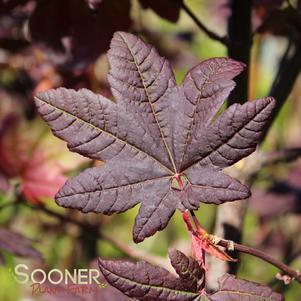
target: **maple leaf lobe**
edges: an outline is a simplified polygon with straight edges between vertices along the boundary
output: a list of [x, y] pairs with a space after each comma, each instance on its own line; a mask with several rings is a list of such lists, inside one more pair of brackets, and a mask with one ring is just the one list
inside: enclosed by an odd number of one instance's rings
[[194, 291], [200, 291], [205, 283], [205, 272], [194, 258], [188, 257], [183, 253], [178, 250], [174, 249], [170, 249], [168, 253], [171, 263], [176, 272], [182, 280], [186, 282], [187, 287]]
[[234, 105], [215, 118], [223, 102], [235, 85], [233, 78], [243, 70], [243, 64], [227, 58], [216, 58], [205, 61], [189, 71], [181, 85], [177, 86], [169, 61], [159, 55], [155, 48], [134, 35], [122, 32], [118, 32], [114, 34], [108, 54], [110, 66], [108, 78], [116, 103], [85, 89], [77, 91], [62, 88], [51, 90], [38, 94], [35, 99], [39, 113], [50, 126], [54, 134], [67, 142], [69, 149], [93, 159], [107, 161], [104, 165], [88, 169], [66, 182], [56, 196], [56, 201], [60, 206], [78, 209], [84, 212], [100, 212], [108, 215], [123, 212], [141, 203], [135, 222], [133, 233], [134, 241], [139, 242], [165, 228], [176, 209], [183, 210], [196, 210], [201, 202], [219, 204], [249, 197], [250, 193], [249, 189], [238, 181], [223, 173], [222, 169], [233, 164], [254, 151], [274, 105], [274, 98], [265, 98], [239, 105]]
[[205, 282], [203, 270], [195, 259], [189, 257], [177, 250], [170, 250], [169, 255], [172, 265], [179, 277], [177, 277], [160, 267], [154, 266], [144, 261], [133, 262], [118, 260], [105, 260], [100, 257], [98, 261], [100, 270], [108, 282], [113, 286], [129, 297], [139, 300], [150, 301], [194, 301], [198, 300], [215, 301], [277, 301], [284, 301], [283, 296], [278, 293], [273, 292], [269, 287], [257, 283], [239, 279], [232, 275], [226, 274], [219, 278], [219, 288], [216, 292], [209, 294], [203, 290]]
[[282, 295], [278, 293], [273, 292], [270, 288], [254, 282], [238, 279], [234, 276], [229, 274], [224, 274], [219, 280], [219, 290], [215, 293], [210, 296], [210, 301], [260, 301], [264, 300], [275, 301], [285, 301]]
[[[198, 290], [197, 283], [204, 280], [202, 271], [200, 271], [195, 267], [199, 264], [194, 259], [186, 257], [184, 254], [178, 251], [171, 251], [170, 257], [173, 264], [179, 277], [174, 276], [165, 269], [160, 267], [154, 266], [144, 261], [134, 262], [115, 260], [106, 260], [99, 258], [99, 267], [104, 276], [109, 283], [131, 298], [135, 298], [139, 300], [156, 301], [174, 300], [175, 301], [194, 301], [198, 296]], [[184, 273], [183, 267], [187, 269], [188, 275]]]

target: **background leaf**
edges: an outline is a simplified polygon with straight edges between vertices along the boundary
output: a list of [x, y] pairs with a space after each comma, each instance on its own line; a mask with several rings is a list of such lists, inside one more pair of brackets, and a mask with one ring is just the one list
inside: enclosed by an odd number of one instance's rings
[[194, 291], [199, 291], [202, 287], [204, 285], [204, 281], [205, 273], [200, 266], [196, 260], [190, 257], [188, 257], [181, 252], [175, 249], [171, 249], [170, 251], [169, 249], [169, 255], [171, 263], [173, 267], [179, 276], [185, 281], [187, 281], [187, 283], [191, 288]]
[[[153, 266], [146, 262], [142, 261], [135, 263], [123, 261], [111, 261], [99, 259], [99, 266], [101, 271], [109, 283], [111, 284], [128, 296], [136, 298], [139, 300], [155, 301], [166, 300], [193, 301], [198, 295], [196, 286], [192, 287], [186, 277], [181, 279], [174, 276], [166, 270], [162, 268]], [[172, 253], [172, 257], [176, 254]]]
[[284, 301], [283, 297], [279, 294], [272, 291], [269, 287], [265, 286], [252, 282], [244, 280], [236, 279], [233, 275], [226, 274], [219, 280], [220, 286], [220, 290], [210, 296], [210, 300], [215, 301], [234, 301], [238, 300], [243, 301], [260, 301], [264, 300], [279, 301]]
[[35, 249], [31, 246], [33, 242], [29, 239], [23, 236], [22, 235], [2, 227], [0, 229], [0, 249], [11, 253], [17, 256], [24, 257], [30, 257], [34, 258], [38, 260], [42, 260], [42, 255]]

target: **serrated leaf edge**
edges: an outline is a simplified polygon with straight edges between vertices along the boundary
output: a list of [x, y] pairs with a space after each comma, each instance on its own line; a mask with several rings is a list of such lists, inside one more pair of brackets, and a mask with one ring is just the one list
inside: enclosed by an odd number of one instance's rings
[[[121, 32], [118, 33], [127, 47], [130, 53], [133, 58], [133, 62], [141, 79], [145, 93], [147, 97], [148, 102], [150, 105], [153, 116], [160, 132], [161, 137], [167, 152], [170, 160], [174, 169], [174, 172], [177, 172], [176, 164], [166, 141], [163, 129], [162, 129], [158, 120], [157, 115], [154, 109], [152, 101], [148, 91], [148, 89], [143, 76], [140, 70], [139, 64], [137, 63], [136, 58], [131, 49], [126, 39]], [[165, 61], [164, 62], [162, 68], [164, 67]], [[154, 49], [152, 45], [152, 49]], [[147, 58], [143, 59], [146, 60], [146, 59]]]
[[[133, 284], [139, 286], [143, 288], [150, 289], [154, 289], [158, 291], [164, 291], [174, 293], [178, 295], [184, 295], [188, 296], [197, 297], [199, 296], [199, 294], [187, 291], [178, 290], [160, 286], [150, 285], [140, 283], [124, 277], [117, 274], [104, 267], [102, 263], [102, 260], [99, 259], [98, 261], [100, 268], [101, 269], [106, 271], [112, 274], [118, 278], [119, 279], [121, 279], [127, 282], [128, 283]], [[113, 284], [112, 284], [113, 286], [115, 285]]]
[[[137, 147], [131, 144], [126, 141], [121, 139], [106, 131], [72, 114], [44, 100], [37, 95], [36, 97], [35, 95], [35, 99], [53, 108], [53, 109], [63, 113], [75, 119], [72, 123], [76, 121], [80, 121], [94, 129], [107, 135], [125, 144], [139, 152], [144, 154], [158, 164], [163, 168], [170, 174], [174, 174], [174, 172], [167, 167], [158, 160], [149, 154], [145, 152]], [[80, 89], [79, 91], [76, 92], [80, 92]], [[81, 89], [84, 90], [86, 89]]]
[[267, 297], [259, 295], [254, 293], [242, 292], [235, 290], [222, 290], [218, 291], [211, 296], [217, 295], [222, 293], [226, 294], [224, 293], [231, 294], [235, 294], [243, 296], [255, 297], [259, 298], [263, 300], [269, 300], [273, 301], [276, 300], [271, 297]]
[[[270, 106], [274, 106], [275, 105], [275, 101], [273, 97], [266, 97], [261, 100], [266, 100], [267, 102], [267, 104], [255, 114], [253, 118], [252, 118], [247, 122], [245, 123], [238, 129], [225, 141], [215, 149], [214, 149], [205, 156], [196, 162], [186, 167], [183, 171], [184, 172], [191, 168], [192, 168], [196, 165], [201, 164], [201, 162], [202, 162], [213, 154], [215, 153], [219, 153], [219, 149], [230, 142], [235, 136], [239, 134], [242, 129], [246, 128], [249, 124], [253, 122], [255, 117], [256, 117], [262, 113], [264, 111]], [[236, 104], [236, 108], [235, 109], [243, 107], [244, 106], [240, 104]], [[254, 102], [256, 102], [256, 100], [251, 101]], [[234, 105], [229, 108], [229, 109], [234, 106]]]

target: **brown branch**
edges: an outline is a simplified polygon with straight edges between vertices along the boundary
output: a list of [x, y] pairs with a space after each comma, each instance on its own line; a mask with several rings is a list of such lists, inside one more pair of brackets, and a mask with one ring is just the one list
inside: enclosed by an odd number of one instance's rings
[[301, 154], [301, 148], [292, 148], [290, 149], [285, 149], [268, 153], [264, 154], [264, 158], [262, 162], [261, 167], [262, 167], [279, 163], [284, 163], [282, 162], [288, 163], [300, 158]]
[[235, 60], [242, 62], [247, 66], [247, 70], [246, 70], [236, 78], [237, 87], [232, 91], [228, 101], [228, 105], [239, 102], [239, 103], [243, 103], [247, 101], [248, 97], [249, 72], [250, 58], [251, 48], [252, 44], [251, 23], [252, 0], [247, 0], [243, 1], [239, 0], [231, 0], [231, 15], [228, 21], [228, 32], [229, 40], [228, 53], [229, 57]]
[[29, 205], [25, 200], [24, 204], [33, 209], [36, 209], [42, 211], [47, 214], [60, 220], [64, 222], [70, 223], [78, 226], [83, 229], [88, 230], [86, 229], [91, 229], [91, 225], [86, 224], [79, 221], [71, 218], [72, 217], [67, 216], [51, 210], [46, 207], [43, 205]]
[[104, 233], [101, 233], [101, 238], [105, 240], [115, 247], [123, 253], [127, 255], [131, 258], [136, 259], [143, 260], [155, 265], [159, 265], [166, 268], [170, 268], [166, 261], [165, 258], [162, 257], [149, 254], [141, 250], [135, 249], [130, 247], [130, 246], [123, 242], [111, 236]]
[[[255, 248], [254, 248], [233, 242], [228, 240], [222, 239], [215, 244], [221, 246], [229, 250], [231, 246], [234, 246], [234, 250], [243, 253], [251, 255], [261, 259], [264, 261], [269, 263], [273, 265], [283, 272], [287, 275], [294, 279], [301, 284], [301, 276], [300, 272], [295, 270], [291, 268], [287, 265], [264, 252]], [[201, 227], [200, 223], [197, 218], [193, 211], [194, 210], [190, 210], [190, 213], [193, 219], [194, 223], [196, 227]]]
[[[301, 284], [301, 276], [300, 272], [293, 269], [288, 266], [280, 261], [276, 259], [264, 252], [257, 249], [240, 244], [236, 243], [234, 243], [234, 249], [238, 251], [239, 252], [251, 255], [261, 259], [264, 261], [269, 263], [276, 267], [287, 275], [294, 279], [299, 283]], [[225, 240], [221, 239], [217, 244], [218, 245], [229, 249], [230, 243], [228, 240]]]
[[136, 259], [143, 260], [155, 265], [159, 265], [166, 268], [170, 267], [166, 264], [166, 260], [163, 257], [151, 255], [143, 251], [132, 248], [125, 243], [104, 233], [100, 232], [91, 225], [82, 222], [57, 212], [53, 211], [49, 209], [43, 205], [30, 205], [27, 203], [23, 203], [31, 208], [39, 210], [64, 222], [73, 224], [79, 227], [83, 230], [88, 234], [98, 239], [102, 239], [110, 243], [114, 247], [119, 250], [130, 258]]
[[229, 42], [227, 37], [224, 37], [220, 36], [213, 32], [208, 29], [193, 13], [187, 6], [183, 1], [181, 5], [182, 7], [182, 8], [191, 18], [197, 25], [208, 37], [221, 43], [226, 46], [228, 46], [228, 42]]

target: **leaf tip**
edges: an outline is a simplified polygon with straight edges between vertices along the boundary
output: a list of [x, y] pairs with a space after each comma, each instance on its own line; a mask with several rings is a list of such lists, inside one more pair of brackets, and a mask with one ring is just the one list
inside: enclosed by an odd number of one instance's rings
[[144, 241], [146, 237], [145, 237], [139, 233], [136, 233], [134, 230], [133, 235], [133, 239], [134, 243], [138, 244], [139, 243], [143, 242]]
[[276, 106], [276, 102], [277, 103], [275, 98], [271, 96], [267, 97], [266, 98], [269, 103], [270, 103], [273, 108]]
[[170, 259], [174, 257], [177, 253], [178, 251], [179, 253], [179, 251], [173, 248], [170, 248], [168, 251], [168, 255]]
[[121, 40], [119, 39], [125, 40], [127, 38], [133, 38], [137, 39], [138, 37], [130, 33], [122, 31], [116, 31], [113, 36], [113, 39], [111, 41], [111, 49], [112, 47], [112, 42], [116, 39]]
[[[112, 269], [112, 264], [114, 264], [114, 261], [110, 260], [106, 260], [100, 257], [98, 257], [98, 266], [101, 272], [107, 280], [107, 274], [108, 276], [111, 271], [110, 270], [110, 265]], [[119, 261], [115, 261], [115, 264], [119, 263], [117, 262]]]
[[243, 185], [242, 185], [244, 189], [243, 188], [242, 195], [242, 199], [246, 199], [250, 197], [251, 197], [252, 194], [251, 191], [247, 186]]

